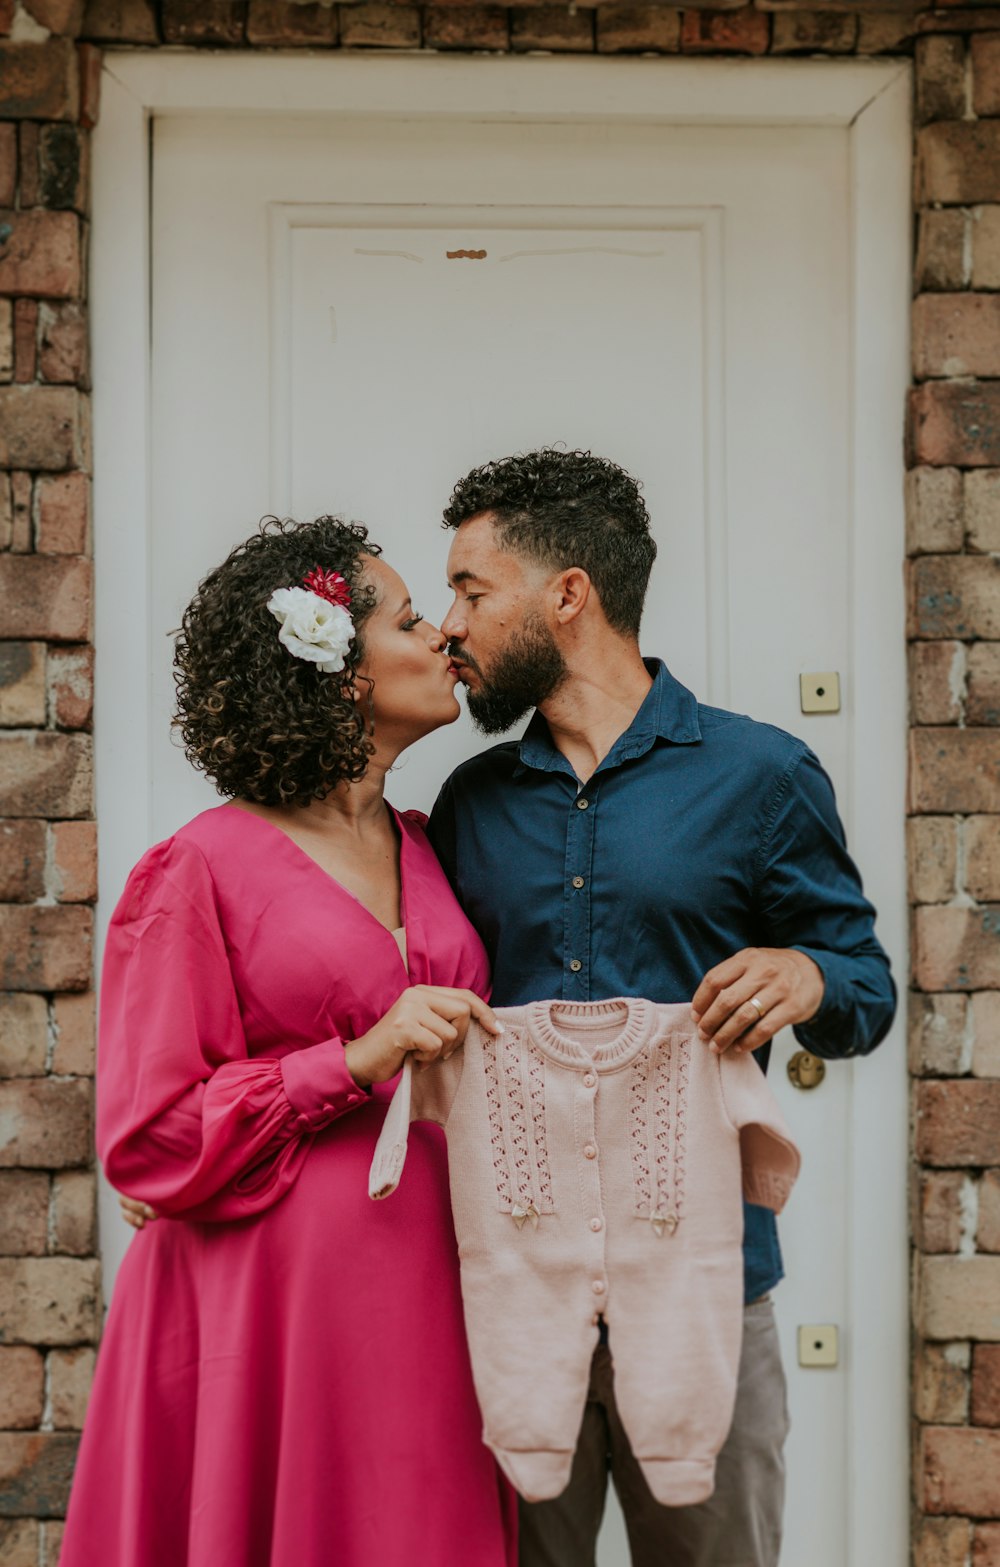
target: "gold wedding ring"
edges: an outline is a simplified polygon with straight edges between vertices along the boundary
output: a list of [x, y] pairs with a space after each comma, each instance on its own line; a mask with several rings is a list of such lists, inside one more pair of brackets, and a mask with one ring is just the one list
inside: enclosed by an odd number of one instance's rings
[[758, 1015], [758, 1022], [764, 1016], [764, 1009], [759, 998], [755, 996], [751, 998], [749, 1003], [757, 1009]]

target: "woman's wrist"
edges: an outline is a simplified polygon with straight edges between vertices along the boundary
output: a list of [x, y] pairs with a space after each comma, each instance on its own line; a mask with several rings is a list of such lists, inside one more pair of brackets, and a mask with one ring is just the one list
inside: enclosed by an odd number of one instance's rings
[[370, 1064], [367, 1059], [364, 1036], [359, 1040], [345, 1042], [344, 1048], [345, 1062], [349, 1073], [358, 1087], [367, 1091], [372, 1085], [373, 1079], [370, 1070]]

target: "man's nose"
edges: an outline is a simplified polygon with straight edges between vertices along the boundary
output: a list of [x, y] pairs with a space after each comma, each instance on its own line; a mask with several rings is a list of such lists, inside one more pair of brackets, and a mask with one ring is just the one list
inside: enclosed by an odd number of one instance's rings
[[462, 642], [467, 634], [467, 624], [456, 603], [452, 605], [441, 626], [441, 630], [448, 641]]

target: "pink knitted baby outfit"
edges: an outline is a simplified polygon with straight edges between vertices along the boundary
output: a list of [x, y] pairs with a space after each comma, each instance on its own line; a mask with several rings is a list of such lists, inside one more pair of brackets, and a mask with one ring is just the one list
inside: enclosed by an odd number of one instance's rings
[[371, 1168], [370, 1195], [387, 1197], [400, 1181], [410, 1120], [435, 1121], [446, 1128], [452, 1204], [459, 1245], [465, 1319], [486, 1441], [516, 1489], [529, 1501], [550, 1499], [566, 1488], [583, 1413], [600, 1315], [607, 1321], [620, 1417], [655, 1499], [670, 1506], [701, 1502], [713, 1492], [715, 1461], [732, 1421], [742, 1329], [742, 1196], [780, 1212], [799, 1170], [799, 1154], [758, 1064], [747, 1055], [715, 1055], [697, 1038], [688, 1006], [618, 999], [597, 1003], [546, 1002], [496, 1011], [506, 1030], [498, 1039], [472, 1024], [462, 1051], [421, 1073], [408, 1060], [382, 1129]]

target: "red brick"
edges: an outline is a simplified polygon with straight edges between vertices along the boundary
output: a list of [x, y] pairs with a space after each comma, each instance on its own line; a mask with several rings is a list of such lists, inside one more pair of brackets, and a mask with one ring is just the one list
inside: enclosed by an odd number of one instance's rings
[[978, 1221], [976, 1235], [976, 1245], [979, 1252], [994, 1254], [1000, 1253], [1000, 1170], [992, 1169], [984, 1172], [979, 1187]]
[[980, 1517], [992, 1517], [1000, 1513], [1000, 1431], [930, 1426], [923, 1429], [920, 1501], [928, 1513], [960, 1513]]
[[0, 1166], [8, 1168], [53, 1169], [89, 1163], [93, 1155], [93, 1082], [89, 1079], [21, 1078], [0, 1083]]
[[86, 6], [81, 35], [92, 41], [106, 43], [156, 44], [159, 39], [153, 0], [90, 0]]
[[14, 337], [13, 304], [12, 300], [0, 300], [0, 383], [8, 383], [12, 381], [14, 373]]
[[941, 7], [932, 13], [919, 15], [916, 19], [916, 28], [919, 33], [995, 31], [998, 24], [993, 0], [988, 0], [984, 9], [973, 9], [982, 4], [982, 0], [968, 0], [968, 4], [960, 9], [951, 9], [952, 0], [938, 0]]
[[250, 0], [247, 28], [247, 39], [253, 45], [278, 47], [299, 46], [330, 46], [337, 42], [338, 16], [333, 4], [300, 4], [298, 0]]
[[[341, 44], [345, 47], [358, 47], [419, 48], [421, 41], [421, 17], [418, 7], [383, 3], [364, 3], [339, 6], [339, 27]], [[432, 11], [427, 14], [429, 21], [441, 21], [440, 11]], [[429, 46], [434, 46], [428, 37]]]
[[30, 121], [22, 121], [18, 129], [19, 155], [19, 174], [18, 205], [21, 210], [43, 203], [39, 188], [39, 148], [41, 129], [39, 125]]
[[[424, 43], [427, 48], [444, 49], [504, 51], [509, 47], [508, 11], [503, 7], [486, 5], [465, 8], [433, 7], [426, 10], [424, 16]], [[341, 7], [342, 32], [353, 12]], [[369, 11], [375, 7], [364, 7]]]
[[1000, 907], [994, 905], [976, 909], [946, 905], [936, 905], [915, 908], [913, 926], [913, 978], [918, 988], [934, 991], [1000, 988]]
[[928, 727], [910, 731], [910, 808], [913, 813], [1000, 812], [1000, 735], [989, 729], [955, 729]]
[[969, 1567], [969, 1553], [971, 1538], [971, 1525], [968, 1520], [956, 1518], [930, 1518], [917, 1515], [914, 1519], [913, 1552], [913, 1567]]
[[23, 386], [0, 387], [0, 466], [30, 470], [60, 471], [70, 468], [89, 468], [89, 408], [85, 399], [77, 390], [65, 387]]
[[984, 1078], [1000, 1078], [1000, 991], [983, 991], [971, 997], [972, 1050], [970, 1066], [974, 1076]]
[[44, 1359], [38, 1351], [26, 1346], [0, 1346], [0, 1427], [6, 1430], [23, 1430], [38, 1426], [41, 1422], [44, 1403]]
[[909, 635], [934, 638], [996, 639], [1000, 634], [1000, 560], [993, 556], [923, 556], [911, 563]]
[[964, 474], [963, 504], [969, 547], [976, 551], [991, 552], [1000, 551], [1000, 469], [978, 469]]
[[66, 1345], [96, 1341], [99, 1318], [100, 1271], [98, 1261], [63, 1257], [0, 1259], [0, 1337], [7, 1342], [24, 1342], [41, 1345]]
[[39, 356], [39, 367], [42, 379], [51, 383], [72, 383], [85, 387], [89, 386], [88, 333], [86, 316], [81, 306], [76, 303], [57, 307], [43, 305], [40, 312], [41, 334]]
[[65, 1515], [79, 1438], [76, 1434], [57, 1432], [0, 1433], [0, 1513], [41, 1518]]
[[1000, 199], [1000, 126], [990, 121], [943, 120], [922, 128], [917, 134], [917, 205], [922, 206], [935, 202], [946, 204], [988, 202]]
[[55, 35], [75, 37], [79, 35], [82, 23], [84, 10], [84, 0], [22, 0], [25, 9], [35, 21]]
[[37, 159], [37, 201], [52, 210], [73, 211], [87, 216], [89, 199], [89, 138], [74, 125], [54, 124], [41, 127], [38, 138]]
[[99, 117], [102, 64], [102, 53], [98, 48], [88, 43], [81, 43], [78, 50], [80, 77], [80, 102], [79, 123], [84, 130], [91, 130], [97, 125]]
[[44, 642], [0, 642], [0, 727], [25, 727], [45, 725], [46, 717], [46, 671]]
[[[917, 724], [945, 725], [957, 723], [962, 715], [965, 680], [966, 652], [964, 644], [955, 641], [916, 642], [909, 647], [909, 683], [912, 721]], [[917, 897], [912, 901], [935, 901]]]
[[796, 11], [790, 14], [781, 14], [774, 17], [771, 52], [775, 54], [806, 53], [849, 53], [854, 49], [857, 38], [858, 17], [845, 13]]
[[[0, 1255], [45, 1255], [47, 1250], [50, 1197], [50, 1180], [48, 1174], [35, 1171], [14, 1169], [0, 1171]], [[0, 1389], [4, 1379], [0, 1375]]]
[[971, 1402], [972, 1421], [974, 1425], [1000, 1426], [1000, 1344], [982, 1344], [976, 1346], [973, 1360]]
[[1000, 1567], [1000, 1523], [978, 1523], [976, 1527], [971, 1562], [973, 1567]]
[[966, 240], [969, 218], [961, 208], [931, 208], [920, 211], [915, 281], [919, 290], [948, 290], [961, 289], [967, 283]]
[[587, 52], [594, 48], [594, 19], [592, 11], [578, 9], [574, 12], [564, 5], [510, 9], [510, 47], [516, 51], [539, 50], [557, 52]]
[[[962, 1237], [962, 1194], [968, 1177], [960, 1170], [921, 1171], [914, 1183], [912, 1210], [912, 1227], [914, 1243], [918, 1251], [928, 1254], [956, 1253], [959, 1249]], [[923, 1413], [919, 1418], [930, 1420], [946, 1418]]]
[[974, 288], [1000, 289], [1000, 205], [985, 205], [974, 209], [970, 215], [971, 246], [972, 250], [971, 283]]
[[32, 208], [21, 212], [9, 210], [0, 214], [0, 232], [11, 231], [0, 249], [0, 289], [8, 293], [50, 298], [70, 298], [79, 295], [81, 281], [79, 231], [79, 221], [74, 213]]
[[857, 46], [858, 54], [870, 55], [897, 50], [911, 38], [915, 30], [915, 19], [911, 13], [894, 10], [862, 11], [859, 18], [859, 30]]
[[0, 209], [13, 207], [15, 202], [17, 173], [17, 127], [10, 123], [0, 123]]
[[1000, 35], [981, 35], [972, 39], [971, 48], [973, 75], [972, 105], [977, 116], [995, 116], [1000, 114]]
[[708, 52], [715, 53], [732, 52], [756, 55], [766, 53], [770, 39], [769, 19], [748, 6], [736, 12], [696, 11], [685, 9], [682, 13], [681, 48], [686, 52]]
[[74, 45], [70, 40], [52, 39], [44, 43], [0, 42], [0, 119], [59, 120], [76, 120], [79, 105], [78, 76]]
[[951, 1076], [967, 1071], [969, 999], [961, 994], [927, 994], [910, 991], [908, 1015], [908, 1055], [910, 1071], [917, 1076]]
[[958, 843], [954, 819], [950, 817], [924, 816], [910, 818], [907, 823], [908, 889], [910, 903], [925, 904], [946, 902], [955, 896]]
[[52, 1063], [52, 1071], [59, 1074], [82, 1075], [93, 1073], [95, 1061], [96, 1012], [94, 994], [90, 992], [83, 994], [62, 994], [55, 997], [53, 1004], [53, 1031], [55, 1038]]
[[58, 901], [62, 903], [84, 903], [97, 901], [97, 824], [89, 821], [65, 821], [52, 824], [52, 838], [53, 890]]
[[1000, 726], [1000, 644], [990, 643], [978, 643], [968, 650], [967, 677], [966, 717], [970, 724]]
[[41, 992], [55, 990], [86, 990], [92, 982], [92, 910], [78, 906], [48, 907], [42, 906], [0, 906], [0, 983], [4, 988]]
[[965, 111], [965, 43], [959, 35], [923, 37], [917, 41], [915, 78], [916, 98], [916, 117], [919, 124], [940, 120], [962, 119]]
[[913, 302], [913, 367], [916, 378], [992, 375], [1000, 368], [1000, 295], [967, 293], [922, 294]]
[[1000, 467], [1000, 382], [927, 382], [912, 389], [909, 402], [909, 438], [913, 462], [937, 466]]
[[94, 650], [90, 646], [50, 649], [48, 660], [48, 681], [51, 716], [62, 728], [85, 729], [90, 727], [93, 709]]
[[33, 381], [36, 376], [37, 350], [38, 303], [35, 299], [19, 298], [14, 303], [14, 380], [21, 384]]
[[680, 11], [658, 5], [628, 5], [608, 4], [599, 6], [596, 13], [596, 48], [601, 53], [653, 52], [677, 52], [680, 40]]
[[914, 1368], [914, 1413], [919, 1421], [936, 1424], [959, 1424], [967, 1422], [969, 1405], [969, 1369], [971, 1357], [970, 1345], [964, 1343], [941, 1345], [925, 1343], [917, 1346]]
[[995, 1163], [1000, 1153], [1000, 1081], [962, 1079], [954, 1081], [941, 1080], [920, 1082], [916, 1086], [916, 1156], [925, 1164], [941, 1167], [980, 1166]]
[[5, 1078], [42, 1075], [45, 1071], [48, 1048], [48, 1010], [43, 998], [31, 993], [0, 992], [0, 1076]]
[[0, 550], [6, 550], [12, 548], [12, 499], [10, 477], [8, 473], [0, 471]]
[[169, 44], [222, 45], [240, 45], [244, 40], [247, 12], [246, 0], [164, 0], [162, 7], [162, 22], [164, 41]]
[[21, 903], [32, 902], [45, 896], [45, 867], [47, 840], [47, 830], [43, 821], [23, 820], [0, 821], [0, 901]]
[[53, 1179], [52, 1196], [53, 1251], [79, 1256], [89, 1256], [97, 1251], [96, 1176], [91, 1170], [65, 1170]]
[[11, 550], [17, 553], [29, 553], [32, 547], [32, 481], [30, 473], [16, 472], [10, 475], [11, 485], [12, 517]]
[[41, 476], [36, 483], [35, 493], [36, 515], [36, 547], [39, 552], [72, 555], [88, 553], [90, 548], [90, 479], [80, 471], [50, 476]]
[[82, 1430], [95, 1364], [94, 1350], [88, 1347], [78, 1347], [72, 1349], [52, 1350], [47, 1357], [48, 1361], [52, 1423], [56, 1430]]
[[995, 1341], [1000, 1338], [1000, 1256], [927, 1256], [919, 1258], [914, 1306], [916, 1323], [927, 1338], [937, 1340], [969, 1339]]
[[970, 816], [964, 826], [965, 846], [965, 888], [972, 897], [981, 902], [1000, 900], [1000, 816], [990, 815]]
[[51, 555], [23, 557], [8, 556], [0, 560], [0, 629], [5, 637], [30, 639], [45, 638], [55, 641], [75, 642], [87, 640], [90, 633], [92, 571], [90, 561], [84, 558]]
[[64, 1520], [56, 1519], [46, 1519], [39, 1522], [39, 1560], [45, 1562], [47, 1567], [58, 1567], [66, 1525]]

